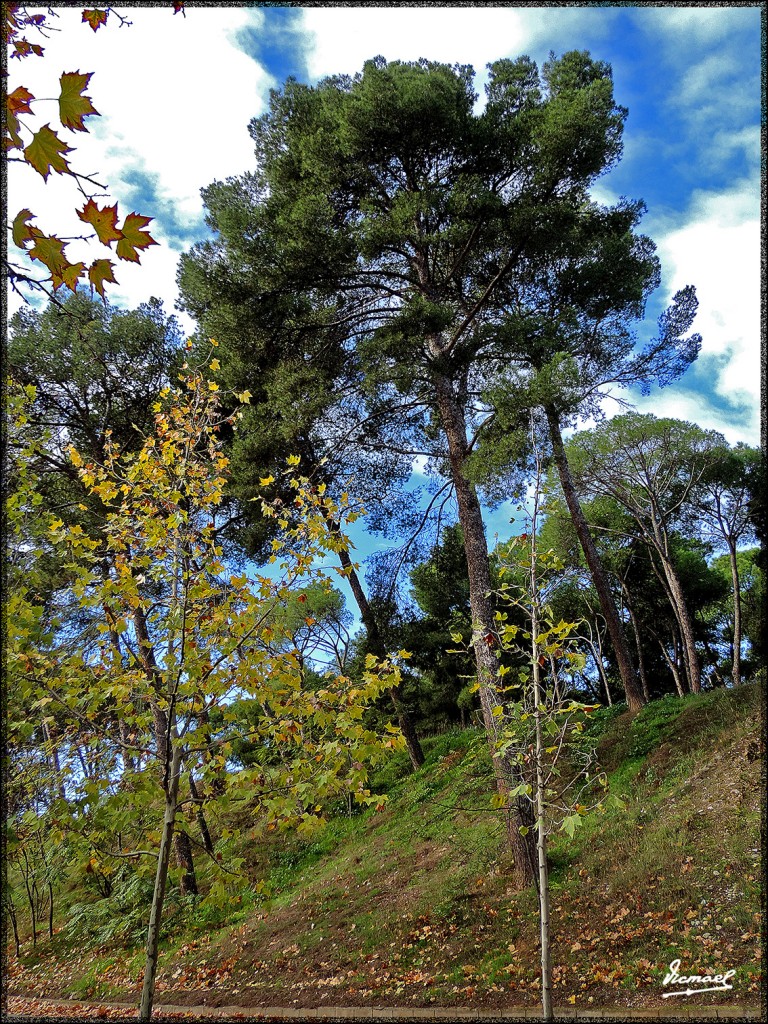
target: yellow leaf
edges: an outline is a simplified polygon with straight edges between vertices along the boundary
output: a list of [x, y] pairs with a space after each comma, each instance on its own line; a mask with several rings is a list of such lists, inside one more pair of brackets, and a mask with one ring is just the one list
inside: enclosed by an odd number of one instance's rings
[[58, 173], [69, 173], [69, 166], [63, 155], [72, 150], [50, 129], [50, 125], [45, 125], [35, 135], [31, 143], [24, 149], [25, 160], [47, 180], [51, 168]]
[[238, 400], [245, 404], [250, 404], [251, 392], [248, 390], [245, 391], [240, 393], [236, 396]]
[[266, 477], [260, 478], [260, 485], [265, 487], [271, 484], [275, 480], [274, 476], [270, 475]]
[[218, 359], [214, 357], [208, 367], [214, 372], [220, 370], [220, 363]]
[[219, 390], [219, 385], [212, 381], [208, 381], [208, 388], [211, 392], [215, 392]]
[[18, 213], [13, 222], [12, 235], [14, 243], [19, 247], [23, 247], [25, 242], [30, 240], [41, 234], [40, 230], [27, 223], [29, 220], [34, 219], [34, 214], [29, 210], [25, 208]]

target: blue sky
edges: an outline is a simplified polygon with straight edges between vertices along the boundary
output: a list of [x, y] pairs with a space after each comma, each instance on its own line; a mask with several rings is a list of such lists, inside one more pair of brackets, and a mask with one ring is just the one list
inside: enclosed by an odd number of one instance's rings
[[[80, 21], [80, 9], [57, 8], [59, 31], [47, 41], [44, 60], [13, 63], [10, 87], [23, 82], [37, 96], [53, 95], [60, 71], [93, 70], [89, 93], [102, 117], [90, 119], [91, 132], [74, 140], [73, 164], [98, 171], [122, 209], [154, 216], [153, 233], [160, 244], [147, 251], [139, 268], [120, 264], [112, 300], [127, 307], [158, 294], [172, 311], [176, 299], [175, 268], [178, 255], [205, 234], [199, 188], [254, 166], [247, 122], [265, 111], [269, 92], [290, 75], [311, 83], [328, 74], [359, 72], [364, 60], [379, 54], [390, 60], [428, 59], [473, 64], [481, 97], [487, 62], [527, 53], [541, 65], [551, 50], [585, 49], [613, 66], [616, 100], [629, 109], [623, 160], [595, 189], [595, 198], [610, 203], [622, 196], [644, 199], [649, 209], [641, 228], [656, 241], [663, 268], [662, 284], [649, 305], [648, 334], [676, 289], [691, 282], [697, 289], [701, 306], [695, 327], [705, 339], [698, 363], [679, 383], [636, 403], [644, 411], [677, 416], [723, 431], [729, 441], [760, 442], [760, 190], [761, 10], [759, 5], [500, 7], [375, 7], [187, 6], [186, 17], [173, 16], [170, 4], [119, 7], [131, 26], [109, 25], [95, 34]], [[32, 172], [10, 166], [8, 215], [25, 205], [38, 213], [40, 224], [57, 226], [75, 200], [64, 181], [44, 183]], [[505, 509], [491, 521], [503, 534], [508, 513]], [[82, 233], [75, 220], [71, 235]]]

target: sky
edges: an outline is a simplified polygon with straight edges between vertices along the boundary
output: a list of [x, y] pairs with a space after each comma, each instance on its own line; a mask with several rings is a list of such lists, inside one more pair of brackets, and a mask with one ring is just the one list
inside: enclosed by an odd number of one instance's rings
[[[642, 198], [649, 209], [640, 228], [655, 241], [662, 264], [662, 284], [650, 301], [640, 341], [654, 336], [655, 320], [681, 286], [695, 284], [701, 306], [694, 327], [704, 338], [699, 359], [679, 382], [646, 398], [631, 395], [640, 411], [679, 417], [722, 432], [729, 442], [760, 443], [760, 315], [761, 5], [698, 6], [660, 5], [349, 7], [186, 5], [185, 15], [173, 15], [172, 4], [114, 6], [131, 25], [119, 25], [113, 15], [97, 34], [81, 21], [81, 8], [56, 8], [55, 31], [44, 41], [45, 57], [10, 61], [10, 90], [23, 83], [37, 97], [56, 97], [60, 71], [93, 71], [87, 92], [101, 116], [87, 119], [89, 133], [66, 134], [72, 164], [109, 184], [109, 203], [117, 201], [121, 215], [134, 211], [154, 218], [149, 228], [159, 244], [144, 252], [139, 266], [119, 262], [109, 296], [113, 303], [130, 309], [154, 295], [163, 299], [169, 313], [177, 300], [175, 273], [179, 255], [207, 234], [200, 189], [214, 180], [238, 175], [256, 166], [247, 123], [267, 109], [269, 93], [291, 75], [310, 84], [329, 74], [360, 72], [364, 61], [380, 54], [388, 60], [429, 60], [473, 65], [481, 101], [489, 61], [526, 54], [541, 65], [551, 51], [584, 50], [612, 65], [616, 101], [629, 109], [621, 163], [595, 184], [594, 197], [602, 202]], [[51, 175], [46, 185], [34, 169], [8, 164], [9, 222], [22, 206], [34, 211], [42, 228], [78, 236], [84, 227], [72, 212], [77, 200], [70, 181]], [[94, 259], [74, 241], [68, 250], [69, 259]], [[183, 328], [191, 334], [195, 323], [180, 315]], [[506, 522], [509, 512], [502, 510], [490, 524]], [[46, 116], [41, 102], [34, 111]]]

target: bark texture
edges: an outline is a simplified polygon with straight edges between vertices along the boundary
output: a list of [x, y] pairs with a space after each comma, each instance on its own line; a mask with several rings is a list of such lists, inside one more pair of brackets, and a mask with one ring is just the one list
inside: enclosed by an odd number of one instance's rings
[[565, 499], [595, 587], [614, 651], [622, 683], [630, 710], [639, 711], [647, 702], [638, 680], [630, 655], [625, 633], [609, 588], [606, 575], [576, 492], [563, 443], [558, 414], [551, 406], [545, 409], [554, 455]]
[[[497, 790], [506, 797], [518, 774], [517, 766], [496, 754], [495, 748], [498, 737], [498, 725], [492, 709], [498, 702], [496, 687], [498, 668], [494, 613], [490, 595], [492, 588], [484, 521], [476, 490], [465, 474], [465, 461], [469, 453], [464, 414], [461, 404], [454, 394], [450, 381], [436, 375], [434, 379], [437, 406], [448, 445], [452, 481], [454, 485], [463, 535], [468, 572], [473, 631], [472, 639], [477, 668], [481, 708], [495, 770]], [[523, 798], [514, 798], [507, 819], [508, 843], [514, 859], [513, 882], [519, 890], [534, 881], [536, 858], [534, 833], [531, 827], [533, 816], [529, 802]], [[525, 836], [520, 833], [521, 824], [530, 829]]]

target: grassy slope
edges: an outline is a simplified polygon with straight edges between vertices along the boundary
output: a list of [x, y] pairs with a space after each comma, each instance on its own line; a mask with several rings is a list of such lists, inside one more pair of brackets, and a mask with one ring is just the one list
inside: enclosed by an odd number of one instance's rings
[[[473, 735], [471, 730], [427, 740], [428, 762], [416, 776], [397, 778], [406, 766], [393, 761], [378, 781], [390, 794], [385, 811], [335, 819], [315, 843], [258, 845], [250, 850], [253, 870], [267, 869], [273, 895], [269, 905], [232, 907], [225, 924], [202, 908], [183, 933], [169, 936], [162, 955], [157, 998], [162, 1002], [256, 1005], [425, 1005], [504, 1006], [536, 1004], [539, 997], [536, 894], [511, 892], [498, 817], [487, 811], [491, 776], [482, 756], [474, 765], [468, 751]], [[681, 958], [681, 972], [705, 974], [736, 968], [733, 992], [689, 997], [685, 1003], [756, 1005], [760, 987], [760, 800], [762, 791], [761, 694], [754, 685], [681, 700], [671, 697], [653, 703], [634, 719], [606, 713], [591, 726], [612, 792], [624, 798], [626, 807], [590, 815], [572, 841], [557, 835], [551, 843], [553, 956], [556, 1004], [604, 1006], [661, 1006], [662, 980], [672, 959]], [[140, 950], [101, 949], [85, 957], [57, 935], [52, 945], [9, 965], [11, 992], [92, 998], [135, 998], [143, 958]]]

